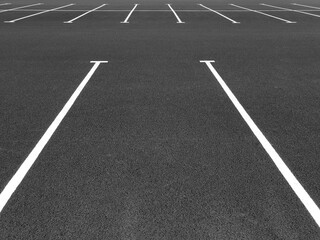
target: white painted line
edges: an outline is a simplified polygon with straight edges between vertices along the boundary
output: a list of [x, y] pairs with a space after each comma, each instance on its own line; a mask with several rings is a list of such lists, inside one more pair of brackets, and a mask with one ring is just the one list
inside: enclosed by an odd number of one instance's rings
[[275, 8], [284, 10], [289, 11], [295, 12], [303, 14], [312, 16], [316, 17], [320, 17], [320, 15], [313, 14], [308, 12], [305, 12], [297, 10], [285, 8], [275, 6], [267, 4], [261, 3], [263, 4], [259, 4], [262, 5]]
[[64, 106], [60, 112], [56, 117], [44, 134], [31, 152], [8, 183], [3, 190], [0, 195], [0, 213], [14, 192], [20, 184], [44, 148], [60, 124], [76, 100], [92, 76], [101, 63], [107, 63], [107, 61], [91, 61], [94, 65], [87, 75], [82, 81], [75, 91]]
[[86, 15], [99, 9], [105, 6], [106, 5], [108, 4], [102, 4], [102, 5], [98, 7], [88, 11], [75, 18], [71, 19], [73, 20], [66, 21], [63, 23], [72, 23], [76, 20]]
[[283, 21], [287, 23], [297, 23], [292, 21], [291, 21], [281, 18], [265, 13], [260, 11], [247, 8], [239, 6], [234, 4], [230, 4], [230, 5], [243, 9], [254, 12], [270, 17], [276, 19]]
[[207, 7], [202, 4], [197, 4], [199, 5], [206, 9], [215, 13], [219, 15], [232, 22], [232, 23], [239, 24], [241, 23], [239, 22], [238, 22], [220, 13], [219, 12]]
[[11, 11], [17, 10], [20, 9], [29, 7], [34, 6], [41, 5], [44, 3], [38, 3], [36, 4], [28, 5], [14, 8], [10, 9], [1, 10], [0, 13]]
[[33, 14], [23, 17], [9, 21], [5, 21], [5, 23], [14, 23], [21, 20], [32, 17], [38, 15], [53, 11], [63, 8], [65, 8], [73, 5], [75, 4], [70, 4], [56, 8], [48, 10], [47, 10]]
[[139, 4], [135, 4], [133, 8], [129, 13], [125, 20], [120, 23], [130, 23], [128, 21], [130, 17], [136, 8]]
[[168, 6], [175, 16], [178, 22], [176, 23], [186, 23], [182, 21], [181, 20], [175, 11], [171, 6], [171, 4], [167, 4]]
[[[317, 7], [305, 5], [294, 3], [291, 4], [293, 5], [305, 7], [311, 8], [315, 9], [320, 10], [320, 7]], [[302, 10], [301, 9], [301, 11], [302, 11]]]
[[10, 5], [12, 3], [4, 3], [0, 4], [0, 6], [6, 5]]
[[287, 166], [260, 130], [237, 99], [229, 88], [219, 74], [212, 65], [213, 60], [204, 60], [200, 63], [205, 63], [217, 80], [231, 101], [250, 128], [270, 157], [290, 186], [309, 212], [320, 228], [320, 210], [312, 199]]

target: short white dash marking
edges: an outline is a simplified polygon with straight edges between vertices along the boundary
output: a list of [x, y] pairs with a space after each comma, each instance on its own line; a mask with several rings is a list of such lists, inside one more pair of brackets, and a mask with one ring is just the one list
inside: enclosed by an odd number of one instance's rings
[[176, 23], [186, 23], [182, 21], [181, 20], [174, 9], [171, 7], [171, 4], [167, 4], [168, 6], [175, 16], [178, 22]]
[[129, 21], [128, 21], [130, 17], [139, 4], [135, 4], [133, 8], [129, 13], [125, 20], [120, 23], [129, 23]]
[[56, 8], [47, 10], [33, 14], [26, 16], [16, 19], [9, 21], [5, 21], [5, 23], [14, 23], [21, 20], [29, 18], [35, 16], [49, 12], [51, 12], [59, 9], [68, 7], [73, 5], [75, 4], [70, 4]]
[[230, 4], [230, 5], [243, 9], [253, 12], [267, 16], [271, 18], [277, 19], [283, 21], [287, 23], [297, 23], [292, 21], [291, 21], [281, 18], [265, 13], [260, 11], [247, 8], [239, 6], [234, 4]]
[[21, 9], [30, 7], [44, 4], [42, 3], [36, 3], [38, 4], [34, 4], [23, 6], [10, 9], [1, 10], [0, 13], [4, 12], [13, 11]]
[[205, 63], [219, 83], [231, 101], [247, 124], [251, 130], [257, 138], [272, 160], [278, 169], [289, 184], [295, 193], [304, 205], [320, 228], [320, 210], [303, 187], [290, 170], [270, 143], [251, 118], [238, 100], [224, 81], [219, 74], [212, 65], [213, 60], [202, 60], [201, 63]]
[[305, 5], [302, 4], [292, 3], [292, 5], [300, 6], [305, 7], [311, 8], [315, 9], [320, 10], [320, 7], [317, 7]]
[[238, 22], [224, 15], [217, 11], [207, 7], [202, 4], [197, 4], [204, 8], [217, 14], [232, 22], [232, 23], [239, 24], [241, 23], [239, 22]]
[[68, 21], [63, 22], [65, 23], [72, 23], [78, 19], [79, 19], [84, 16], [101, 8], [107, 5], [108, 4], [102, 4], [102, 5], [98, 7], [88, 11], [80, 15], [79, 16], [72, 19]]
[[82, 91], [94, 73], [101, 63], [107, 63], [107, 61], [91, 61], [94, 65], [86, 76], [82, 81], [60, 112], [56, 117], [44, 134], [31, 152], [8, 183], [3, 190], [0, 195], [0, 213], [14, 192], [20, 184], [42, 151], [66, 115]]
[[267, 4], [261, 3], [263, 4], [259, 4], [262, 5], [278, 9], [289, 11], [295, 12], [303, 14], [312, 16], [316, 17], [320, 17], [320, 15], [318, 15], [307, 12], [297, 10], [291, 9], [280, 7], [275, 6]]

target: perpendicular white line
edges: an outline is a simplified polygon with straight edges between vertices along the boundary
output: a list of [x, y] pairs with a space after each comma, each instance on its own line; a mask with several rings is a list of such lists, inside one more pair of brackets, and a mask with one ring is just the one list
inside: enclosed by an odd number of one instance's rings
[[305, 7], [311, 8], [315, 9], [320, 10], [320, 7], [317, 7], [305, 5], [302, 4], [292, 3], [292, 5], [300, 6]]
[[12, 23], [25, 19], [35, 16], [49, 12], [54, 11], [59, 9], [68, 7], [73, 5], [75, 4], [67, 4], [69, 5], [62, 6], [60, 7], [47, 10], [33, 14], [29, 15], [16, 19], [8, 21], [3, 21], [6, 23]]
[[22, 181], [46, 145], [62, 121], [78, 97], [101, 63], [106, 63], [109, 61], [91, 61], [94, 65], [72, 95], [59, 113], [46, 131], [34, 148], [21, 165], [17, 171], [8, 183], [3, 190], [0, 195], [0, 213], [10, 198]]
[[287, 166], [273, 147], [248, 114], [244, 108], [235, 96], [219, 74], [212, 65], [213, 60], [202, 60], [201, 63], [205, 63], [219, 83], [231, 101], [247, 124], [253, 133], [259, 141], [274, 163], [285, 179], [291, 187], [295, 193], [304, 205], [310, 214], [318, 225], [320, 228], [320, 209], [311, 198], [309, 195]]
[[99, 9], [107, 5], [108, 4], [102, 4], [102, 5], [86, 12], [80, 15], [79, 16], [72, 19], [68, 21], [63, 22], [65, 23], [72, 23], [76, 20], [86, 15]]
[[186, 23], [182, 21], [181, 20], [174, 9], [171, 7], [171, 4], [167, 4], [168, 6], [175, 16], [178, 22], [176, 23]]
[[130, 17], [139, 4], [135, 4], [133, 8], [129, 13], [125, 20], [120, 23], [130, 23], [128, 21]]
[[291, 21], [281, 18], [265, 13], [261, 11], [251, 9], [240, 6], [234, 4], [230, 4], [230, 5], [243, 9], [254, 12], [260, 14], [276, 19], [283, 21], [287, 23], [297, 23], [292, 21]]
[[280, 7], [275, 6], [267, 4], [261, 3], [263, 4], [259, 4], [262, 5], [274, 8], [279, 9], [290, 11], [299, 13], [312, 16], [316, 17], [320, 17], [320, 15], [318, 15], [307, 12], [297, 10], [291, 9]]
[[232, 23], [239, 24], [241, 23], [239, 22], [238, 22], [224, 15], [217, 11], [205, 6], [202, 4], [197, 4], [204, 8], [217, 14], [232, 22]]
[[12, 11], [20, 9], [34, 6], [41, 5], [44, 3], [36, 3], [38, 4], [34, 4], [23, 6], [10, 9], [1, 10], [0, 13], [5, 12]]

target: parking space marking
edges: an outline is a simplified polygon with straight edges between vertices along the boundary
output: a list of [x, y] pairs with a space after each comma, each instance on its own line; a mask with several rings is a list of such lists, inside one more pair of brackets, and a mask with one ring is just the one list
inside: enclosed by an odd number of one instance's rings
[[128, 21], [130, 17], [139, 4], [135, 4], [133, 8], [129, 13], [125, 20], [122, 22], [120, 23], [129, 23], [129, 21]]
[[239, 6], [234, 4], [230, 4], [230, 5], [240, 8], [253, 12], [260, 14], [276, 19], [283, 21], [287, 23], [295, 23], [297, 22], [287, 20], [282, 18], [281, 18], [268, 14], [261, 11], [251, 9]]
[[261, 3], [263, 4], [259, 4], [261, 5], [275, 8], [284, 10], [289, 11], [295, 12], [303, 14], [312, 16], [316, 17], [320, 17], [320, 15], [313, 14], [311, 13], [298, 10], [291, 9], [279, 7], [267, 4]]
[[41, 5], [44, 3], [36, 3], [38, 4], [34, 4], [23, 6], [10, 9], [1, 10], [0, 13], [11, 11], [17, 10], [20, 9], [29, 7], [34, 6]]
[[[317, 7], [305, 5], [294, 3], [291, 4], [293, 5], [305, 7], [311, 8], [315, 9], [320, 10], [320, 7]], [[307, 11], [305, 10], [304, 10], [302, 11]]]
[[98, 7], [88, 11], [80, 15], [79, 16], [72, 19], [68, 21], [63, 22], [65, 23], [72, 23], [78, 19], [86, 15], [99, 9], [107, 5], [108, 4], [102, 4], [102, 5]]
[[54, 11], [59, 9], [68, 7], [73, 5], [75, 4], [70, 4], [56, 8], [47, 10], [33, 14], [26, 16], [16, 19], [9, 21], [3, 21], [6, 23], [14, 23], [21, 20], [29, 18], [35, 16], [49, 12]]
[[211, 64], [216, 61], [210, 60], [201, 60], [200, 63], [205, 63], [211, 72], [217, 80], [231, 101], [247, 124], [259, 141], [274, 163], [283, 176], [291, 187], [295, 193], [304, 205], [310, 214], [318, 225], [320, 228], [320, 210], [300, 183], [293, 174], [267, 139], [257, 126], [227, 85], [219, 74]]
[[60, 124], [82, 91], [97, 69], [101, 63], [108, 63], [108, 61], [91, 61], [94, 65], [72, 95], [59, 113], [49, 127], [36, 145], [28, 156], [8, 183], [3, 190], [0, 195], [0, 213], [14, 192], [20, 184], [44, 148]]
[[239, 24], [241, 23], [239, 22], [238, 22], [222, 14], [217, 11], [207, 7], [202, 4], [197, 4], [204, 8], [217, 14], [232, 22], [232, 23]]
[[168, 6], [175, 16], [178, 22], [176, 23], [186, 23], [182, 21], [181, 20], [175, 11], [171, 6], [171, 4], [167, 4]]
[[6, 5], [10, 5], [12, 3], [1, 3], [0, 6]]

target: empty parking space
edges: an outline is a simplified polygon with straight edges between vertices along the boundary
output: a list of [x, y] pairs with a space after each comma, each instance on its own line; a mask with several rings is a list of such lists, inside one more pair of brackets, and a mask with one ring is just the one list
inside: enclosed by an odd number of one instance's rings
[[[290, 9], [318, 15], [317, 9], [305, 10], [309, 6], [318, 6], [314, 1], [304, 2], [305, 6], [283, 2], [269, 1], [265, 3], [290, 10], [278, 9], [252, 2], [164, 2], [91, 2], [80, 0], [73, 2], [61, 1], [1, 12], [0, 55], [1, 108], [0, 125], [0, 156], [2, 163], [0, 170], [0, 205], [2, 209], [0, 216], [1, 239], [256, 239], [319, 239], [320, 176], [319, 171], [319, 78], [319, 18]], [[16, 1], [9, 5], [0, 5], [1, 9], [12, 9], [36, 3]], [[90, 61], [109, 61], [104, 64]], [[209, 63], [200, 60], [216, 60]]]

